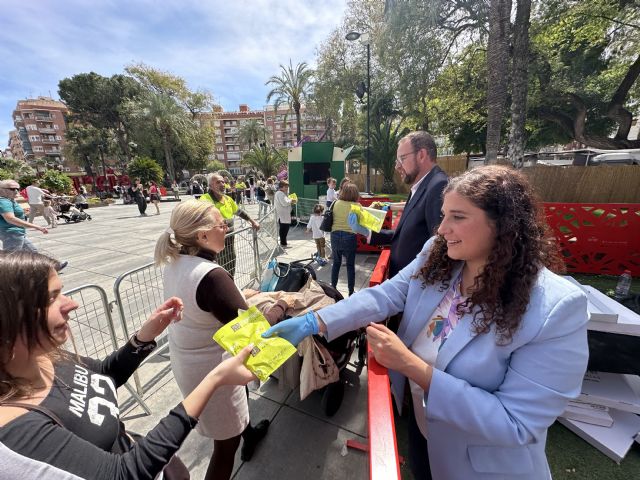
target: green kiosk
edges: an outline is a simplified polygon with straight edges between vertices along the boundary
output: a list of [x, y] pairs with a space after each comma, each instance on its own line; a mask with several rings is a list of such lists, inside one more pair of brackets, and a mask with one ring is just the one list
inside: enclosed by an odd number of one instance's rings
[[326, 180], [330, 177], [337, 178], [338, 185], [345, 174], [345, 160], [353, 147], [344, 148], [335, 147], [333, 142], [304, 142], [301, 147], [288, 148], [288, 177], [290, 193], [295, 193], [300, 198], [313, 199], [317, 201], [318, 197], [326, 195], [327, 187]]

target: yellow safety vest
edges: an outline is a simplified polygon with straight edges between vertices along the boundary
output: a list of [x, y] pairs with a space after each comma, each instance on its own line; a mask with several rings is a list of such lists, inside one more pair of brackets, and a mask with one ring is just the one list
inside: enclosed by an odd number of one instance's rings
[[199, 200], [208, 202], [213, 203], [216, 208], [218, 209], [225, 220], [232, 219], [234, 214], [238, 211], [238, 207], [235, 201], [230, 197], [226, 195], [222, 195], [222, 201], [217, 201], [208, 193], [200, 195]]

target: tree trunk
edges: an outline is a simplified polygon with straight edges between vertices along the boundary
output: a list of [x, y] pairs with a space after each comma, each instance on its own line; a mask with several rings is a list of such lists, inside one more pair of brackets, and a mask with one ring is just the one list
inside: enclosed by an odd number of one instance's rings
[[163, 147], [165, 156], [165, 160], [167, 168], [167, 173], [171, 182], [175, 181], [175, 175], [174, 168], [169, 139], [167, 134], [162, 135], [163, 143]]
[[526, 141], [525, 134], [525, 126], [527, 106], [529, 49], [529, 24], [531, 5], [531, 0], [517, 0], [517, 11], [514, 29], [513, 65], [512, 82], [511, 125], [508, 148], [508, 155], [510, 163], [517, 168], [521, 168], [524, 162], [524, 150]]
[[627, 140], [631, 127], [633, 119], [632, 113], [623, 107], [628, 93], [640, 74], [640, 55], [629, 68], [625, 77], [614, 94], [608, 108], [607, 116], [617, 122], [619, 127], [615, 137], [616, 140]]
[[294, 110], [296, 118], [296, 131], [297, 143], [299, 144], [301, 140], [301, 118], [300, 109], [301, 109], [300, 105], [294, 105]]
[[500, 143], [501, 130], [507, 94], [507, 79], [509, 71], [509, 48], [511, 0], [490, 0], [489, 33], [487, 52], [487, 75], [488, 79], [487, 102], [487, 130], [486, 143], [487, 153], [485, 163], [490, 164], [497, 163], [497, 156]]

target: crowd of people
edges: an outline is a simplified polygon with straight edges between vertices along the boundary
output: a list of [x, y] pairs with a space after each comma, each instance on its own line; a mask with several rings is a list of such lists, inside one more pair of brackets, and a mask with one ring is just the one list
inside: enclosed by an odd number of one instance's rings
[[[360, 224], [352, 209], [360, 200], [357, 186], [349, 179], [328, 178], [327, 204], [316, 204], [309, 224], [319, 259], [324, 260], [326, 243], [320, 224], [326, 207], [331, 209], [332, 284], [335, 288], [345, 258], [349, 299], [298, 317], [283, 319], [291, 300], [284, 296], [265, 315], [272, 326], [263, 337], [279, 336], [297, 346], [308, 335], [322, 335], [329, 341], [363, 326], [376, 361], [388, 368], [397, 409], [408, 416], [409, 465], [416, 480], [462, 478], [552, 478], [545, 453], [547, 429], [579, 391], [588, 360], [586, 299], [582, 291], [558, 275], [563, 263], [541, 215], [537, 200], [525, 176], [508, 167], [486, 165], [449, 179], [438, 166], [435, 143], [427, 132], [412, 132], [398, 143], [396, 168], [411, 191], [405, 204], [391, 206], [403, 212], [394, 229], [375, 233]], [[156, 242], [155, 262], [164, 269], [164, 302], [118, 351], [102, 360], [72, 355], [61, 348], [70, 336], [68, 321], [77, 304], [62, 293], [58, 261], [37, 253], [24, 234], [26, 227], [47, 230], [26, 220], [23, 210], [14, 199], [20, 187], [13, 181], [0, 182], [0, 237], [6, 245], [21, 245], [20, 250], [0, 252], [0, 401], [0, 444], [26, 480], [46, 472], [47, 478], [120, 478], [153, 479], [175, 459], [174, 455], [192, 428], [213, 440], [214, 446], [205, 479], [230, 479], [237, 449], [247, 462], [269, 430], [269, 420], [251, 424], [245, 385], [256, 378], [243, 365], [253, 346], [230, 358], [210, 337], [248, 304], [234, 283], [235, 257], [232, 232], [234, 216], [245, 219], [255, 230], [261, 227], [242, 207], [242, 197], [275, 206], [281, 246], [287, 247], [292, 207], [288, 181], [260, 180], [246, 185], [213, 173], [197, 198], [181, 202], [172, 211], [168, 225]], [[155, 339], [167, 329], [171, 354], [171, 367], [183, 399], [147, 435], [123, 446], [124, 428], [119, 418], [116, 391], [156, 346]], [[390, 245], [389, 279], [377, 287], [355, 291], [355, 265], [357, 234], [373, 245]], [[139, 180], [132, 189], [134, 195], [145, 196], [145, 187]]]

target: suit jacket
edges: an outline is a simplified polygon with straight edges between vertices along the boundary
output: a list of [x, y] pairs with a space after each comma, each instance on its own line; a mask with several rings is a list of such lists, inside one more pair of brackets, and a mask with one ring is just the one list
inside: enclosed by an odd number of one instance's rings
[[375, 245], [391, 245], [391, 250], [389, 268], [389, 279], [412, 261], [421, 250], [426, 240], [430, 238], [440, 223], [442, 203], [442, 192], [447, 183], [449, 177], [436, 164], [422, 182], [415, 193], [410, 199], [395, 230], [383, 230], [378, 233], [372, 232], [370, 244]]
[[[494, 328], [488, 334], [475, 335], [471, 327], [473, 312], [464, 315], [438, 354], [429, 391], [425, 393], [424, 404], [428, 435], [428, 452], [433, 478], [438, 480], [499, 479], [539, 480], [551, 478], [545, 452], [547, 429], [564, 410], [568, 401], [579, 394], [588, 359], [587, 330], [587, 299], [580, 289], [546, 269], [542, 269], [532, 289], [529, 305], [511, 342], [506, 345], [497, 345]], [[417, 258], [394, 277], [376, 287], [362, 290], [344, 301], [317, 311], [327, 327], [329, 340], [404, 310], [398, 336], [409, 347], [427, 323], [446, 292], [437, 285], [423, 287], [421, 279], [412, 277], [425, 262], [431, 239]], [[406, 377], [397, 372], [389, 371], [392, 389], [398, 405], [402, 405]], [[462, 267], [462, 261], [453, 273], [454, 277]]]

